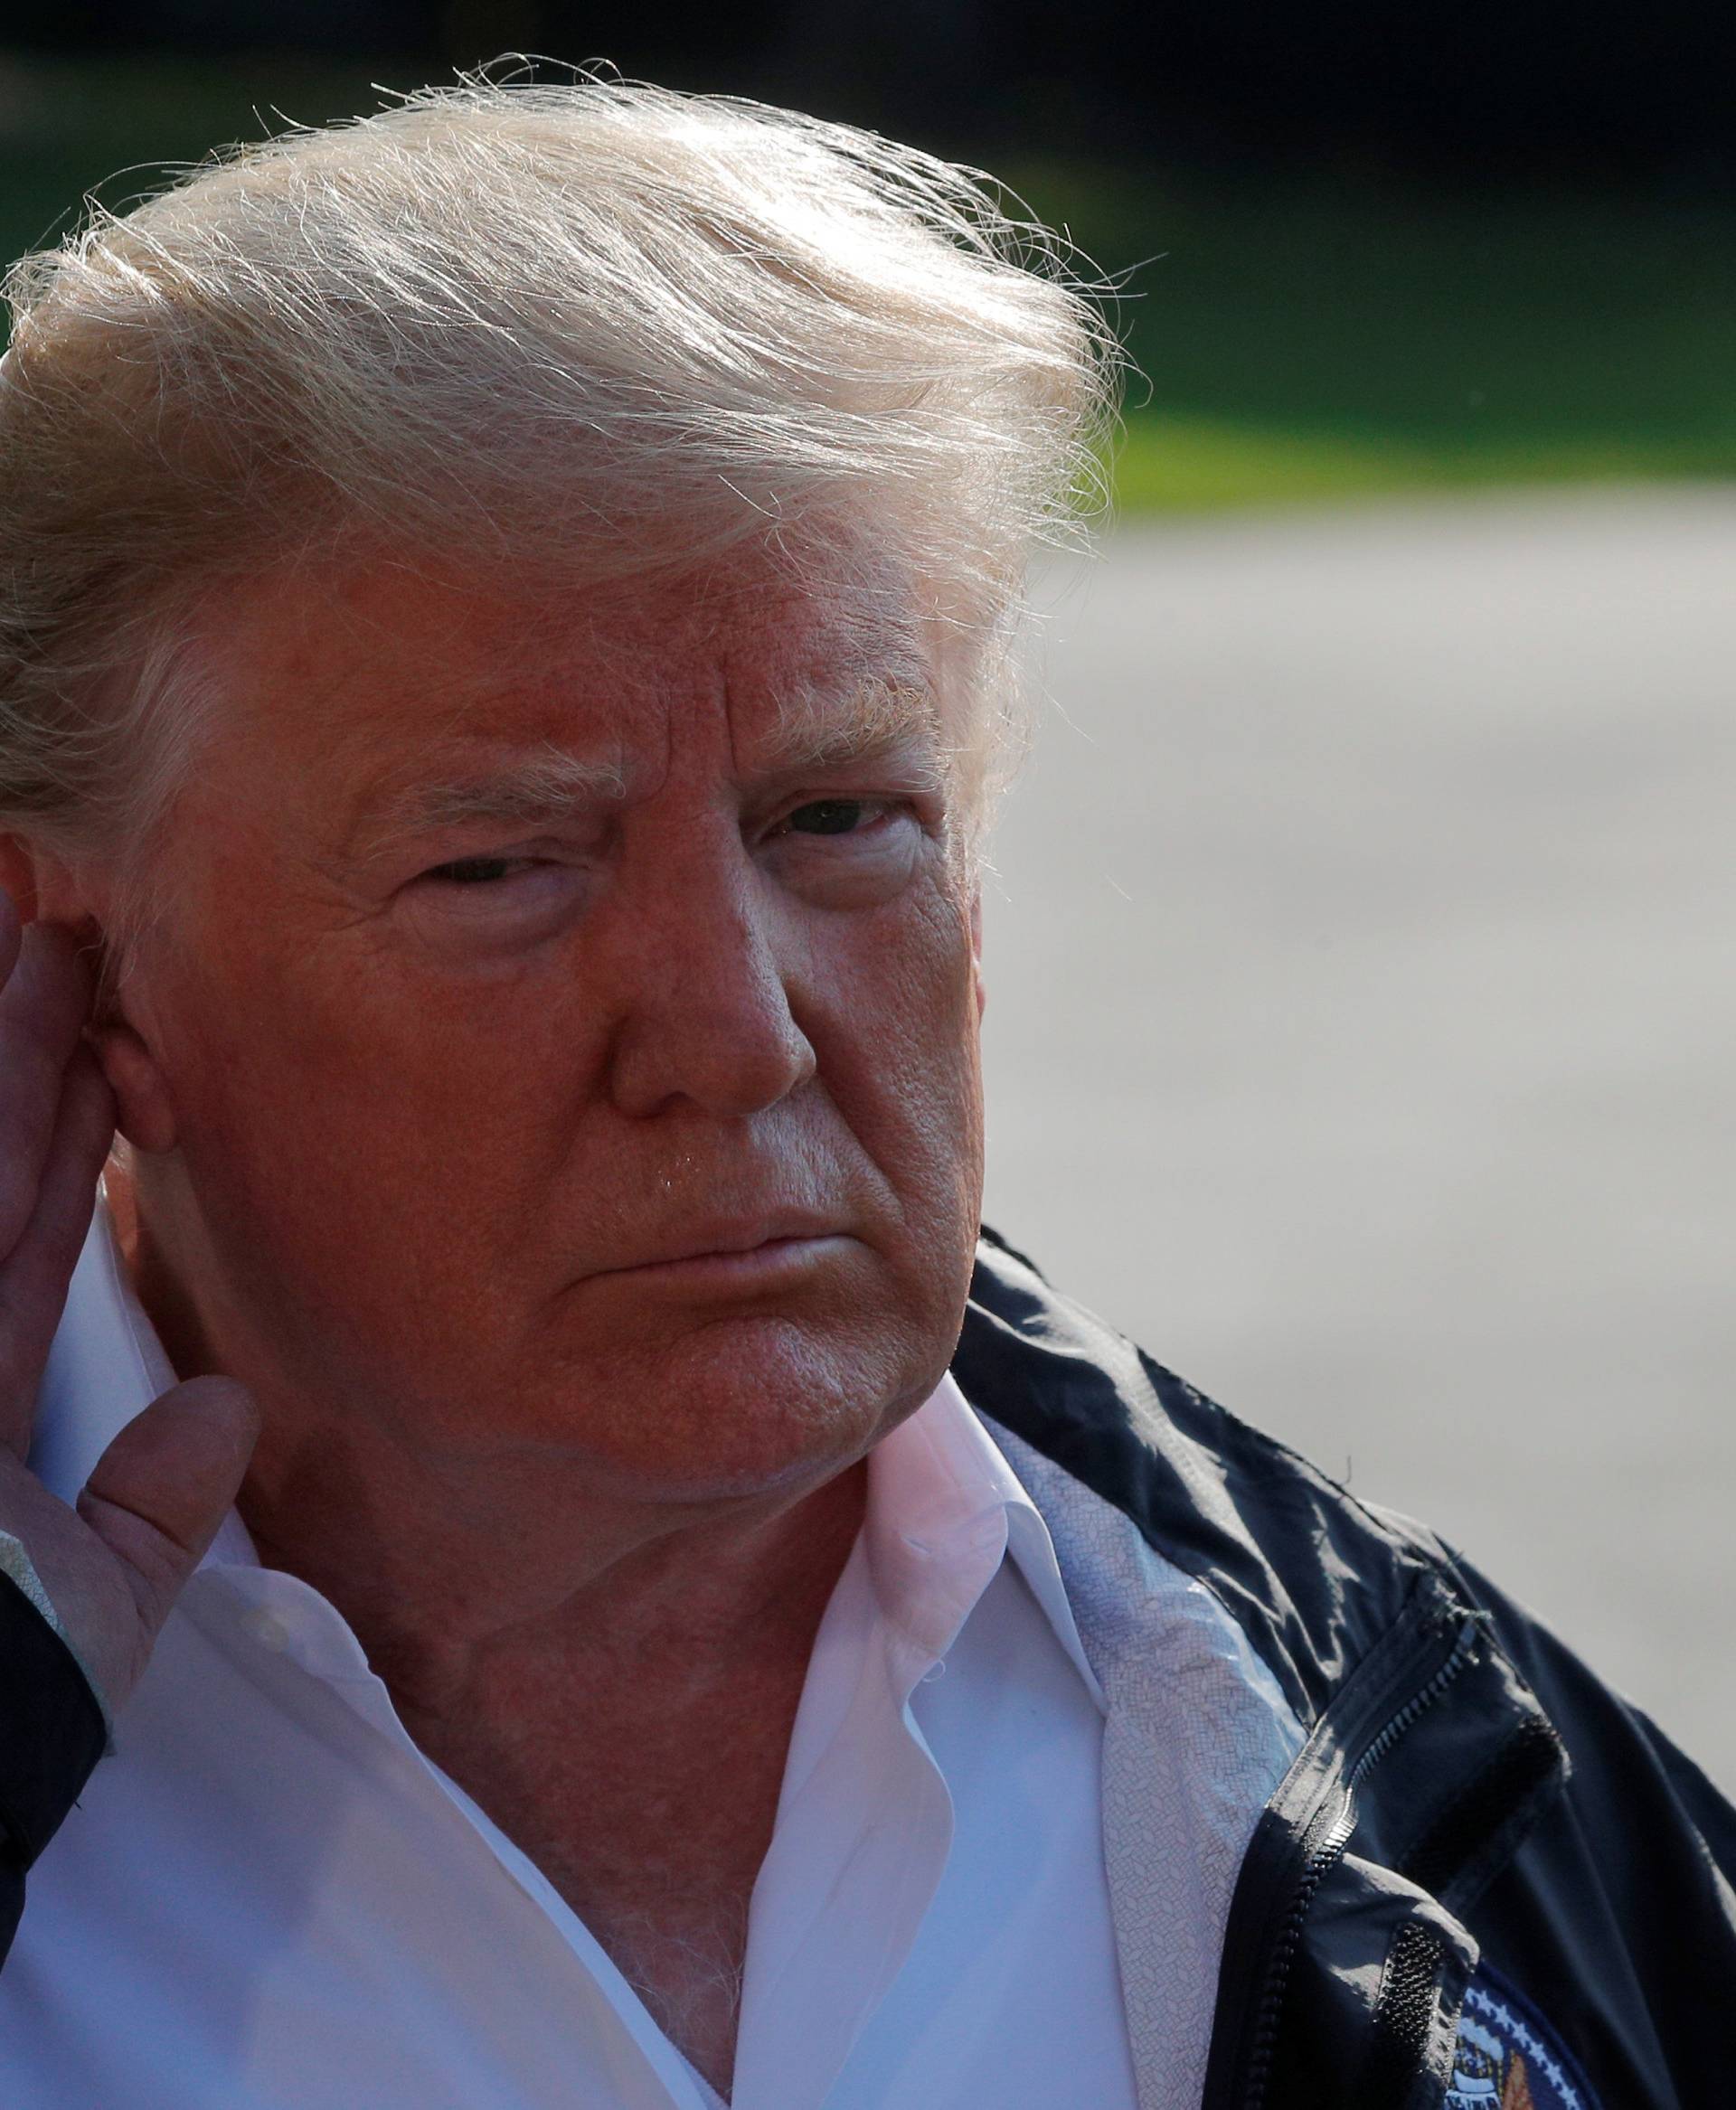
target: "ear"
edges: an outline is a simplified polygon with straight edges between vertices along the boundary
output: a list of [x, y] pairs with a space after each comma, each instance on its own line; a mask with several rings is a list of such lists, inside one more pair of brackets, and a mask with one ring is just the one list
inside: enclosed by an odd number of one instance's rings
[[96, 1005], [88, 1036], [115, 1096], [117, 1129], [140, 1153], [157, 1154], [174, 1149], [178, 1128], [168, 1079], [158, 1057], [156, 1035], [146, 993], [131, 969], [119, 970], [100, 925], [90, 925], [99, 951], [99, 984]]
[[135, 1023], [126, 991], [115, 987], [105, 969], [106, 945], [102, 903], [80, 874], [61, 859], [12, 835], [0, 835], [0, 881], [25, 922], [41, 919], [71, 928], [93, 954], [98, 983], [97, 1006], [86, 1033], [117, 1099], [118, 1130], [137, 1150], [165, 1152], [175, 1145], [175, 1124], [166, 1080], [154, 1054], [149, 1034]]
[[95, 1022], [89, 1036], [117, 1102], [116, 1126], [120, 1135], [140, 1153], [156, 1154], [173, 1150], [178, 1131], [166, 1079], [148, 1039], [120, 1015], [117, 1014]]

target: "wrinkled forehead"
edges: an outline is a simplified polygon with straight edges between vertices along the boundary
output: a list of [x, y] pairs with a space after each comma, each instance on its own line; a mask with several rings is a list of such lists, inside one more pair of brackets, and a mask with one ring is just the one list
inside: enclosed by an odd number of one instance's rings
[[750, 551], [687, 572], [666, 570], [598, 582], [477, 571], [453, 558], [384, 558], [288, 568], [244, 582], [204, 626], [219, 684], [233, 702], [249, 734], [277, 745], [312, 741], [333, 760], [363, 761], [379, 743], [404, 742], [417, 751], [524, 739], [580, 748], [593, 762], [631, 770], [684, 728], [724, 711], [738, 739], [821, 749], [929, 732], [940, 743], [958, 738], [965, 675], [958, 632], [892, 562], [795, 563]]

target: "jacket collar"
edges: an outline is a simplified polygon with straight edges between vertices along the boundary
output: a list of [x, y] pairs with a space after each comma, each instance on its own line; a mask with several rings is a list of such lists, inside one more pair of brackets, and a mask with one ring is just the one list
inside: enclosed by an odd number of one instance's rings
[[1129, 2041], [1144, 2110], [1200, 2101], [1212, 2036], [1219, 1964], [1239, 1871], [1263, 1811], [1303, 1746], [1303, 1730], [1269, 1673], [1212, 1594], [1152, 1549], [1127, 1518], [1004, 1427], [996, 1439], [1045, 1519], [1084, 1646], [1104, 1690], [1106, 1710], [1101, 1770], [1103, 1846]]
[[[1282, 1446], [1248, 1427], [1049, 1286], [1027, 1259], [986, 1231], [953, 1371], [979, 1411], [1059, 1475], [1038, 1495], [1067, 1573], [1069, 1544], [1089, 1562], [1092, 1529], [1068, 1526], [1069, 1504], [1107, 1505], [1163, 1565], [1211, 1599], [1247, 1651], [1241, 1672], [1287, 1710], [1300, 1746], [1251, 1821], [1225, 1919], [1204, 2110], [1245, 2110], [1335, 2099], [1322, 2079], [1392, 2067], [1395, 2103], [1430, 2073], [1446, 2076], [1461, 1996], [1478, 1954], [1462, 1917], [1562, 1785], [1567, 1766], [1560, 1740], [1439, 1546], [1418, 1528], [1365, 1506]], [[1080, 1626], [1111, 1702], [1105, 1762], [1130, 1653], [1152, 1646], [1152, 1634], [1080, 1615]], [[1121, 1836], [1105, 1839], [1110, 1863], [1137, 1848], [1138, 1797], [1132, 1785], [1118, 1799]], [[1168, 2099], [1164, 2076], [1136, 2033], [1136, 2061], [1151, 2104]], [[1124, 1971], [1139, 1977], [1131, 1927], [1122, 1932]], [[1106, 1792], [1106, 1834], [1118, 1818]]]

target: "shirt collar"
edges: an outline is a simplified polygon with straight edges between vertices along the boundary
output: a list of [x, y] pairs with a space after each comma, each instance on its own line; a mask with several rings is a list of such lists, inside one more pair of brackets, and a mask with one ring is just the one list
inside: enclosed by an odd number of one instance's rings
[[870, 1455], [868, 1501], [863, 1536], [879, 1609], [931, 1661], [941, 1660], [1007, 1553], [1099, 1709], [1107, 1710], [1103, 1694], [1084, 1652], [1044, 1518], [948, 1372], [920, 1409], [883, 1438]]

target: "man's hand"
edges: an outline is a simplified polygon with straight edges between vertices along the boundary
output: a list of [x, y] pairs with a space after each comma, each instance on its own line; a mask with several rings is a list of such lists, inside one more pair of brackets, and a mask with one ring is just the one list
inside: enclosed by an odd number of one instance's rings
[[67, 1634], [113, 1716], [137, 1684], [169, 1610], [234, 1499], [258, 1434], [258, 1413], [248, 1393], [231, 1381], [212, 1377], [173, 1387], [118, 1434], [98, 1464], [73, 1509], [56, 1499], [24, 1465], [39, 1383], [91, 1213], [96, 1183], [114, 1134], [115, 1103], [84, 1034], [92, 996], [90, 973], [65, 932], [39, 923], [22, 932], [11, 900], [0, 890], [0, 1529], [22, 1541]]

